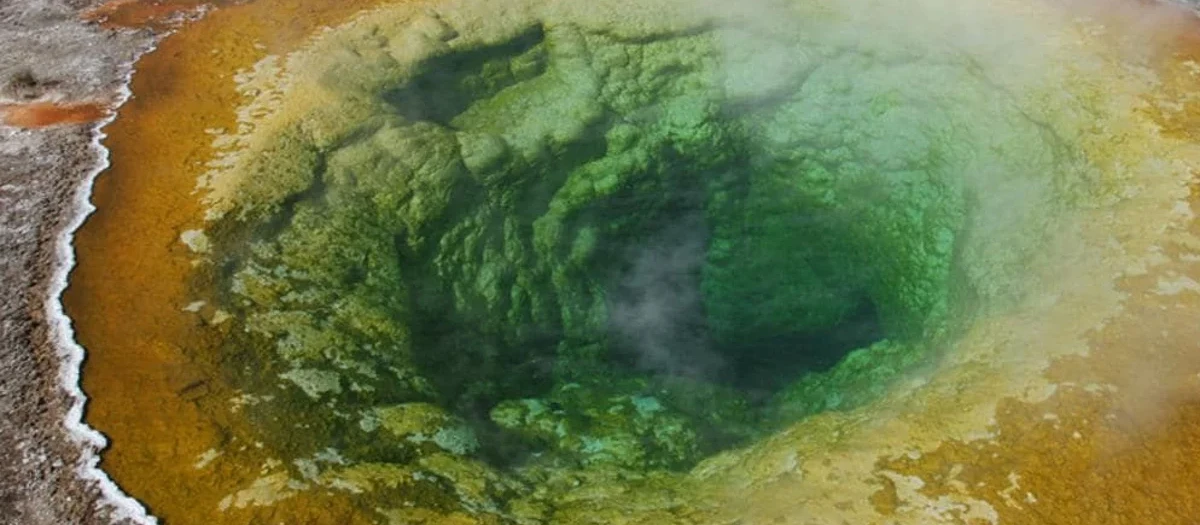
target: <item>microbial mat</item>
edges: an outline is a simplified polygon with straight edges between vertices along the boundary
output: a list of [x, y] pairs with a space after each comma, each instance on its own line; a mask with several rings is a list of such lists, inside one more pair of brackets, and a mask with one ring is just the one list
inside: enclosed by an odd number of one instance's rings
[[1196, 316], [1200, 307], [1192, 186], [1198, 165], [1195, 27], [1179, 9], [1143, 5], [1002, 1], [781, 0], [738, 3], [673, 0], [357, 2], [264, 0], [218, 8], [179, 29], [139, 63], [130, 101], [107, 131], [113, 162], [95, 188], [96, 213], [76, 236], [79, 262], [64, 301], [88, 356], [83, 373], [89, 423], [112, 440], [101, 467], [166, 523], [558, 524], [1109, 523], [1113, 516], [1155, 516], [1153, 523], [1188, 523], [1200, 463]]

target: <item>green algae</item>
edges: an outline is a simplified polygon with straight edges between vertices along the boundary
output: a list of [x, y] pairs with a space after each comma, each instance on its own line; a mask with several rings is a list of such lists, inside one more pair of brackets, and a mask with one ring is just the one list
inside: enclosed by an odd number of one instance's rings
[[[643, 479], [652, 484], [683, 485], [683, 472], [711, 454], [752, 440], [816, 412], [857, 408], [883, 396], [893, 381], [930, 358], [980, 297], [1008, 294], [999, 276], [1017, 273], [1039, 244], [1033, 225], [1067, 202], [1050, 172], [1068, 180], [1089, 169], [1053, 126], [1036, 118], [961, 53], [868, 42], [847, 45], [836, 36], [792, 31], [770, 43], [780, 71], [749, 80], [733, 49], [719, 24], [690, 15], [611, 21], [582, 9], [535, 13], [518, 10], [501, 20], [459, 20], [463, 13], [428, 16], [330, 37], [315, 89], [335, 102], [284, 121], [250, 150], [234, 197], [218, 215], [214, 259], [228, 272], [222, 288], [245, 333], [231, 342], [234, 381], [249, 391], [272, 391], [278, 401], [255, 406], [268, 438], [288, 454], [302, 457], [335, 443], [353, 466], [326, 472], [341, 483], [385, 486], [393, 499], [440, 510], [544, 520], [548, 502], [579, 486], [565, 479]], [[986, 190], [1026, 185], [1032, 198], [1003, 230], [1014, 231], [1001, 255], [978, 256], [978, 214], [990, 212]], [[835, 364], [779, 368], [766, 387], [749, 389], [735, 378], [737, 363], [796, 361], [823, 351], [846, 356]], [[820, 349], [839, 329], [880, 333], [848, 348]], [[865, 310], [879, 327], [845, 326]], [[272, 413], [306, 424], [303, 439]]]

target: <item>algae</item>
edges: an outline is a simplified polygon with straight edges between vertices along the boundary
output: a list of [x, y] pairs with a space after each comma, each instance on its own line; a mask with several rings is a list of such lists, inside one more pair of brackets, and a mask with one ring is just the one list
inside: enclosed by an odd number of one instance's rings
[[[1058, 129], [988, 76], [966, 51], [917, 40], [848, 43], [816, 18], [770, 42], [777, 70], [756, 81], [737, 59], [745, 38], [730, 46], [728, 31], [745, 31], [695, 13], [612, 21], [608, 12], [516, 2], [497, 20], [484, 5], [437, 14], [366, 18], [320, 40], [290, 80], [294, 107], [274, 115], [219, 181], [229, 189], [214, 192], [211, 258], [223, 271], [223, 305], [246, 330], [230, 342], [231, 375], [246, 391], [278, 390], [277, 401], [253, 406], [275, 447], [300, 457], [335, 443], [353, 467], [328, 470], [350, 487], [422, 487], [393, 497], [423, 509], [545, 520], [550, 502], [580, 488], [554, 479], [635, 479], [683, 487], [688, 469], [707, 456], [762, 436], [814, 413], [860, 407], [884, 395], [892, 381], [935, 356], [943, 338], [967, 321], [975, 301], [1016, 293], [1004, 286], [1038, 248], [1038, 223], [1076, 202], [1058, 189], [1091, 170]], [[981, 239], [978, 215], [994, 209], [990, 188], [1028, 185], [1033, 196], [1002, 228], [1012, 236]], [[292, 414], [310, 426], [304, 440], [271, 414]], [[413, 480], [383, 482], [392, 469]]]

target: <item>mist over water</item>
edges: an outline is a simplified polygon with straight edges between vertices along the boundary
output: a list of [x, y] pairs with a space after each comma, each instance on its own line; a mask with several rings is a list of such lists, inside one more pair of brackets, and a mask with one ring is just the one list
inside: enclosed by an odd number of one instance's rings
[[658, 373], [704, 380], [718, 379], [728, 364], [713, 348], [708, 336], [700, 287], [701, 273], [707, 248], [707, 229], [700, 217], [686, 216], [678, 218], [663, 231], [630, 250], [628, 268], [623, 274], [610, 302], [610, 322], [617, 334], [618, 344], [635, 354], [637, 366]]

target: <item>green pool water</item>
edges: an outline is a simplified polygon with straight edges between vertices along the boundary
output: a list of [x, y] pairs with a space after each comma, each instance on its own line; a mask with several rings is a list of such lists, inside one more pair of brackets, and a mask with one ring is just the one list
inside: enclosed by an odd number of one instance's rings
[[385, 501], [515, 516], [568, 490], [570, 477], [683, 479], [689, 469], [716, 452], [747, 445], [817, 412], [858, 408], [880, 397], [897, 378], [938, 360], [943, 342], [971, 319], [979, 303], [1000, 304], [1016, 293], [1005, 284], [1037, 253], [1044, 221], [1107, 190], [1072, 139], [1073, 123], [1033, 101], [982, 54], [1003, 51], [948, 45], [937, 32], [846, 31], [863, 20], [805, 4], [781, 4], [778, 17], [647, 10], [616, 15], [601, 8], [551, 7], [479, 7], [341, 29], [319, 45], [305, 88], [325, 98], [263, 131], [233, 169], [236, 190], [216, 206], [209, 232], [220, 302], [238, 328], [224, 346], [228, 379], [257, 401], [246, 408], [269, 445], [290, 455], [296, 479], [391, 480]]

